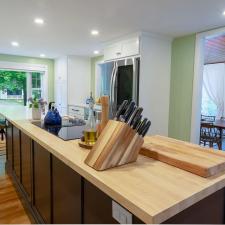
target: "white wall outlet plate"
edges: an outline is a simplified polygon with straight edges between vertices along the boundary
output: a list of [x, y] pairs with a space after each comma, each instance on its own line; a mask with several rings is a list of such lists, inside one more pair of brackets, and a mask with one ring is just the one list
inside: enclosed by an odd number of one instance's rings
[[112, 217], [121, 224], [132, 224], [132, 214], [117, 203], [113, 201], [112, 202]]

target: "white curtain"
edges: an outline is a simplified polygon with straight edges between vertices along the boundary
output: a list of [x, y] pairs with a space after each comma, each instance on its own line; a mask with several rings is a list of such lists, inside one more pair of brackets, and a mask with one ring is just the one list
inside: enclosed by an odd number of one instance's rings
[[217, 118], [224, 117], [225, 115], [225, 108], [224, 110], [225, 102], [225, 66], [224, 62], [219, 64], [214, 64], [206, 65], [204, 66], [203, 83], [203, 87], [211, 100], [212, 100], [217, 107]]

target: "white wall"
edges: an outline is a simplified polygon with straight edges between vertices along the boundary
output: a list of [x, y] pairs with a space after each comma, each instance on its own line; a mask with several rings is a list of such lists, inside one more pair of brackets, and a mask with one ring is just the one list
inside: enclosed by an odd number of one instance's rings
[[149, 134], [153, 135], [158, 134], [168, 136], [169, 112], [170, 90], [170, 83], [171, 61], [171, 40], [164, 38], [155, 36], [151, 36], [143, 35], [141, 39], [141, 56], [140, 75], [139, 98], [139, 105], [144, 108], [144, 115], [152, 121], [152, 125]]
[[68, 104], [71, 105], [77, 105], [84, 104], [86, 100], [90, 95], [91, 88], [90, 84], [91, 76], [91, 61], [89, 57], [75, 56], [69, 56], [68, 59]]
[[56, 105], [61, 115], [63, 115], [67, 114], [67, 109], [68, 95], [67, 90], [68, 92], [68, 87], [67, 82], [68, 78], [67, 71], [67, 57], [65, 56], [63, 57], [61, 57], [55, 60], [55, 86], [54, 84], [55, 89], [54, 94], [55, 92], [55, 99]]

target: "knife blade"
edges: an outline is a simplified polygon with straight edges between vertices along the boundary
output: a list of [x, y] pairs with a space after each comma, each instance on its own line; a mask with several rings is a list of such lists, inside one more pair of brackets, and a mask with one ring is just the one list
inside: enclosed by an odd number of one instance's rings
[[120, 106], [117, 112], [116, 113], [114, 120], [119, 120], [120, 116], [124, 113], [124, 110], [125, 112], [128, 105], [128, 100], [124, 100], [122, 104]]
[[143, 137], [146, 135], [151, 125], [151, 121], [148, 121], [142, 130], [141, 134], [139, 134]]

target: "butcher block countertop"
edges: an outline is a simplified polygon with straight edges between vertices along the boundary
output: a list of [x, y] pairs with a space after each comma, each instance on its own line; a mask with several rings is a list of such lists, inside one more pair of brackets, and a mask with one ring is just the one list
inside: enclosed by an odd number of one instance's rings
[[84, 161], [89, 151], [79, 147], [78, 141], [64, 141], [49, 133], [31, 124], [29, 120], [29, 113], [22, 107], [19, 109], [1, 108], [0, 113], [6, 117], [11, 123], [41, 145], [71, 168], [123, 206], [140, 219], [146, 223], [161, 223], [208, 196], [225, 187], [225, 172], [220, 173], [219, 175], [208, 178], [204, 178], [166, 164], [140, 155], [137, 162], [120, 167], [101, 172], [98, 172], [85, 164]]

